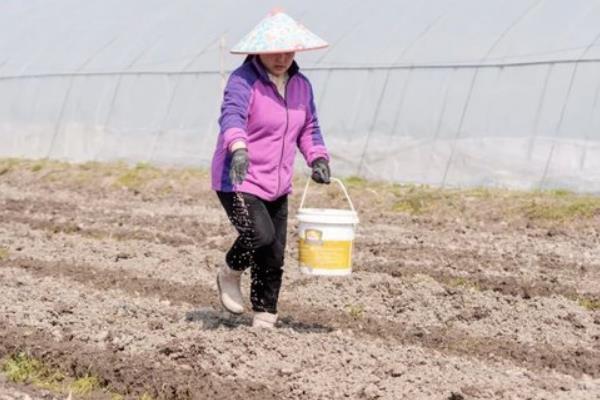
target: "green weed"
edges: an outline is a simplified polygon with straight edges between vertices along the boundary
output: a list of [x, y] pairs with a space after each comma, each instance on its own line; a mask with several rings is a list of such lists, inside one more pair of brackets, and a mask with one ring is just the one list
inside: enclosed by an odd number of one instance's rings
[[43, 368], [42, 362], [28, 357], [25, 353], [20, 353], [11, 357], [3, 363], [2, 370], [10, 381], [17, 383], [23, 383], [32, 380], [42, 374]]
[[[6, 376], [9, 381], [21, 384], [28, 384], [51, 391], [57, 394], [73, 393], [74, 395], [86, 396], [105, 389], [97, 377], [90, 375], [74, 379], [67, 376], [57, 369], [49, 367], [41, 361], [23, 352], [13, 355], [5, 359], [1, 364], [0, 369]], [[125, 397], [116, 393], [110, 393], [112, 400], [121, 400]]]
[[600, 299], [596, 298], [583, 297], [579, 297], [577, 300], [578, 304], [582, 307], [589, 311], [593, 311], [600, 310]]
[[368, 182], [366, 179], [356, 176], [351, 176], [347, 177], [342, 180], [345, 185], [348, 186], [357, 188], [358, 187], [363, 187], [367, 186]]
[[488, 199], [492, 197], [493, 195], [493, 190], [488, 188], [480, 187], [477, 188], [469, 189], [464, 192], [467, 197], [471, 197], [479, 199]]
[[33, 172], [37, 172], [43, 169], [43, 164], [39, 163], [37, 163], [32, 166], [31, 166], [30, 170]]
[[155, 169], [150, 163], [146, 162], [139, 162], [135, 165], [134, 169], [139, 171], [140, 170], [146, 170]]
[[74, 394], [85, 395], [89, 394], [96, 390], [100, 389], [101, 386], [99, 381], [96, 377], [88, 375], [88, 376], [76, 379], [70, 386], [70, 388]]
[[572, 196], [574, 193], [568, 190], [564, 189], [554, 189], [545, 192], [552, 196], [559, 197]]
[[3, 158], [5, 159], [0, 159], [0, 172], [1, 170], [0, 175], [5, 174], [5, 173], [10, 171], [15, 168], [17, 168], [21, 165], [22, 165], [24, 161], [19, 159], [13, 158]]
[[438, 206], [443, 203], [444, 197], [439, 190], [433, 190], [426, 187], [421, 187], [415, 186], [403, 191], [395, 189], [395, 192], [397, 199], [393, 206], [393, 211], [406, 212], [412, 214], [422, 214]]
[[8, 358], [2, 365], [1, 369], [6, 375], [9, 380], [16, 383], [25, 383], [55, 391], [60, 391], [61, 383], [65, 377], [62, 373], [50, 369], [39, 360], [31, 357], [24, 353], [18, 353]]
[[458, 277], [451, 279], [448, 283], [449, 286], [454, 287], [460, 287], [468, 289], [473, 289], [477, 291], [480, 291], [481, 289], [478, 283], [470, 280], [464, 277]]
[[1, 247], [0, 248], [0, 261], [2, 261], [8, 258], [9, 254], [9, 253], [8, 249]]
[[100, 170], [99, 169], [103, 168], [104, 164], [96, 161], [89, 161], [84, 163], [78, 164], [78, 168], [81, 170], [88, 171]]
[[590, 217], [600, 212], [600, 198], [590, 197], [569, 196], [568, 198], [564, 198], [559, 201], [550, 201], [546, 199], [533, 199], [523, 207], [523, 212], [528, 218], [536, 220], [550, 220], [557, 221], [569, 219]]
[[353, 304], [345, 306], [348, 313], [352, 318], [356, 320], [361, 319], [363, 318], [365, 310], [363, 305], [361, 304]]
[[120, 175], [115, 182], [118, 186], [134, 190], [139, 190], [149, 182], [154, 179], [158, 178], [161, 174], [159, 170], [147, 163], [138, 163], [135, 167]]

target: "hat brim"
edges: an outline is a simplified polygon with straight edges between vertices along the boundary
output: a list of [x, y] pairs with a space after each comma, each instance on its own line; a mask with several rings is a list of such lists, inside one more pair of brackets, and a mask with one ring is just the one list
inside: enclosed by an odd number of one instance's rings
[[281, 49], [265, 51], [257, 51], [253, 52], [249, 51], [242, 51], [230, 50], [230, 54], [249, 55], [272, 54], [284, 53], [293, 52], [303, 52], [307, 51], [323, 49], [329, 46], [329, 43], [324, 45], [315, 47], [305, 48]]

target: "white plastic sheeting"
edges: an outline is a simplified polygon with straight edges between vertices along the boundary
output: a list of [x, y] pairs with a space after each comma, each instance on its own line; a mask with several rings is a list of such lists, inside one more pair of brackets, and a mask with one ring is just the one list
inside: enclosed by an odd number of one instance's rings
[[297, 60], [313, 83], [322, 129], [333, 156], [332, 166], [335, 174], [356, 175], [374, 179], [456, 186], [476, 185], [533, 188], [561, 187], [581, 191], [600, 193], [600, 0], [379, 0], [375, 2], [352, 0], [305, 1], [229, 0], [107, 0], [91, 2], [75, 0], [5, 0], [0, 3], [0, 156], [47, 157], [76, 161], [121, 159], [208, 167], [218, 131], [217, 123], [224, 76], [243, 60], [226, 52], [274, 6], [279, 6], [332, 44], [329, 49], [298, 54]]

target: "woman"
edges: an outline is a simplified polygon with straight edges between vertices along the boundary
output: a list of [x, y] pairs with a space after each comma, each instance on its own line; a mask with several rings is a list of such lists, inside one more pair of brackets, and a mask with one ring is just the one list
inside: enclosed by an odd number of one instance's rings
[[294, 60], [295, 52], [326, 47], [326, 43], [282, 12], [272, 12], [230, 52], [248, 55], [243, 64], [231, 74], [225, 89], [220, 118], [220, 131], [212, 163], [212, 186], [239, 236], [227, 254], [225, 262], [216, 274], [220, 301], [225, 309], [237, 315], [245, 310], [239, 280], [244, 270], [251, 269], [251, 302], [254, 313], [253, 326], [272, 328], [277, 320], [277, 303], [282, 280], [288, 211], [287, 197], [290, 192], [295, 154], [298, 147], [312, 171], [312, 179], [319, 183], [330, 183], [329, 156], [320, 132], [311, 85], [306, 77], [301, 74]]

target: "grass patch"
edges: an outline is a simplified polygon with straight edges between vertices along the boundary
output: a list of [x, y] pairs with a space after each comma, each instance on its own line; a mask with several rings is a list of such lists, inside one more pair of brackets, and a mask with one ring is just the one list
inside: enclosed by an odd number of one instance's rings
[[3, 363], [2, 370], [6, 375], [9, 380], [16, 383], [23, 383], [40, 375], [43, 368], [41, 362], [30, 358], [23, 353], [20, 353], [11, 357]]
[[[402, 213], [424, 219], [431, 218], [445, 222], [455, 220], [475, 228], [485, 222], [522, 224], [524, 220], [534, 226], [547, 224], [558, 225], [573, 221], [600, 217], [600, 198], [589, 195], [579, 195], [565, 189], [537, 191], [523, 191], [484, 187], [460, 188], [441, 188], [425, 185], [403, 184], [367, 180], [358, 176], [343, 177], [344, 184], [350, 189], [350, 194], [359, 209], [376, 209], [384, 213]], [[23, 179], [37, 182], [40, 178], [59, 187], [101, 188], [106, 190], [127, 189], [136, 194], [152, 195], [160, 197], [195, 194], [208, 189], [207, 181], [210, 175], [208, 169], [192, 168], [166, 168], [143, 162], [131, 166], [123, 162], [89, 162], [81, 164], [70, 164], [52, 160], [0, 159], [0, 174], [25, 172]], [[312, 204], [321, 204], [336, 208], [346, 208], [347, 204], [338, 190], [316, 191], [311, 196]], [[305, 185], [306, 177], [298, 173], [294, 181], [297, 188]], [[31, 171], [43, 171], [31, 176]]]
[[22, 160], [19, 164], [28, 168], [32, 172], [48, 171], [50, 173], [54, 173], [58, 171], [63, 171], [69, 169], [71, 165], [67, 162], [60, 161], [56, 160], [44, 159], [40, 159], [36, 160]]
[[154, 170], [157, 169], [150, 164], [151, 163], [145, 162], [138, 162], [134, 167], [134, 169], [139, 171], [142, 170]]
[[58, 371], [50, 369], [40, 361], [22, 352], [9, 357], [3, 364], [1, 369], [6, 375], [9, 381], [16, 383], [21, 383], [30, 384], [39, 387], [57, 392], [61, 391], [62, 386], [65, 376]]
[[458, 277], [449, 280], [448, 284], [450, 287], [472, 289], [477, 291], [481, 291], [481, 289], [478, 283], [470, 280], [464, 277]]
[[12, 170], [19, 167], [23, 162], [24, 161], [14, 158], [3, 158], [5, 159], [0, 159], [0, 175], [3, 175]]
[[209, 175], [207, 170], [196, 168], [162, 168], [146, 162], [141, 162], [129, 167], [125, 162], [104, 163], [96, 162], [90, 162], [74, 166], [64, 180], [81, 185], [95, 185], [99, 183], [118, 188], [124, 188], [134, 191], [144, 190], [160, 196], [166, 196], [198, 185], [199, 180], [206, 179]]
[[363, 305], [361, 304], [353, 304], [345, 306], [348, 313], [352, 318], [356, 320], [361, 319], [364, 317], [365, 310]]
[[433, 189], [426, 186], [410, 186], [406, 187], [400, 186], [393, 187], [393, 192], [396, 196], [396, 200], [392, 207], [394, 211], [401, 212], [405, 212], [411, 214], [423, 214], [436, 208], [445, 203], [448, 203], [449, 196], [439, 189]]
[[402, 212], [412, 214], [422, 214], [428, 206], [427, 202], [423, 199], [411, 197], [412, 198], [407, 198], [396, 202], [393, 207], [393, 210], [397, 212]]
[[422, 216], [442, 214], [446, 216], [466, 216], [477, 219], [510, 220], [524, 217], [532, 221], [547, 222], [565, 222], [577, 219], [589, 218], [600, 215], [600, 196], [586, 195], [580, 195], [564, 189], [559, 189], [544, 191], [520, 191], [490, 188], [450, 189], [436, 188], [425, 185], [392, 185], [384, 190], [393, 195], [392, 211]]
[[369, 182], [365, 179], [357, 176], [350, 176], [348, 177], [342, 179], [342, 180], [345, 186], [357, 188], [362, 187], [360, 188], [367, 186]]
[[8, 249], [1, 247], [0, 248], [0, 261], [2, 261], [8, 258], [9, 254], [9, 253]]
[[580, 297], [577, 299], [577, 303], [582, 307], [589, 311], [595, 311], [600, 310], [600, 299], [594, 298], [584, 297]]
[[124, 396], [118, 393], [109, 391], [101, 382], [99, 378], [89, 374], [85, 376], [77, 378], [73, 378], [64, 374], [58, 369], [49, 367], [42, 361], [31, 356], [24, 352], [11, 355], [0, 362], [0, 371], [5, 374], [7, 379], [11, 382], [31, 385], [39, 388], [48, 390], [58, 395], [66, 395], [71, 393], [75, 395], [86, 397], [101, 392], [109, 396], [113, 400], [123, 400]]
[[88, 375], [88, 376], [76, 379], [70, 386], [70, 388], [74, 394], [83, 395], [87, 395], [101, 388], [100, 382], [96, 377]]
[[546, 191], [549, 195], [556, 197], [561, 197], [572, 196], [575, 194], [574, 193], [568, 190], [564, 189], [555, 189]]
[[491, 199], [494, 194], [494, 190], [492, 189], [481, 187], [477, 187], [479, 188], [467, 189], [465, 191], [465, 195], [467, 198], [482, 199]]
[[107, 164], [96, 161], [90, 161], [83, 163], [77, 165], [78, 169], [85, 171], [95, 171], [105, 169]]
[[161, 174], [160, 170], [147, 163], [138, 163], [136, 166], [122, 174], [116, 179], [115, 184], [118, 186], [127, 188], [133, 190], [139, 190], [152, 180], [158, 178]]
[[535, 220], [545, 220], [558, 221], [579, 218], [584, 218], [591, 217], [600, 213], [600, 198], [588, 196], [564, 195], [558, 195], [558, 199], [554, 200], [549, 198], [539, 197], [533, 199], [528, 203], [523, 206], [522, 211], [529, 218]]
[[37, 163], [32, 166], [31, 166], [30, 170], [33, 172], [37, 172], [42, 170], [43, 168], [44, 167], [42, 163]]

